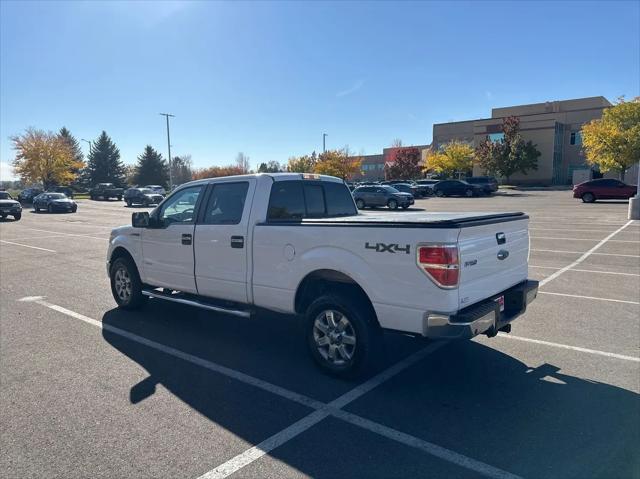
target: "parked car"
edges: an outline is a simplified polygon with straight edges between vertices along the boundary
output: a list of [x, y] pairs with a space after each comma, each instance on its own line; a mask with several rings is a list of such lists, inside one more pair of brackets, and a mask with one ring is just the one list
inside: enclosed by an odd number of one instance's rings
[[628, 199], [635, 195], [637, 191], [637, 186], [626, 184], [616, 179], [597, 179], [581, 183], [573, 187], [573, 198], [581, 198], [584, 203], [592, 203], [598, 200], [611, 199]]
[[50, 213], [59, 211], [66, 212], [71, 212], [75, 213], [77, 210], [77, 206], [76, 202], [66, 197], [63, 193], [49, 192], [44, 192], [33, 199], [33, 206], [36, 213], [40, 212], [40, 210], [45, 210]]
[[122, 188], [116, 188], [113, 183], [98, 183], [89, 192], [90, 198], [93, 200], [97, 200], [101, 198], [104, 200], [108, 200], [111, 198], [115, 198], [119, 201], [122, 200], [123, 195], [124, 191]]
[[160, 185], [147, 185], [143, 187], [149, 189], [158, 194], [165, 195], [166, 195], [166, 192], [164, 188]]
[[420, 191], [418, 187], [408, 183], [396, 183], [390, 186], [401, 192], [407, 193], [411, 194], [414, 198], [419, 198], [423, 196]]
[[359, 210], [368, 207], [386, 206], [390, 209], [396, 209], [399, 207], [406, 209], [415, 202], [412, 194], [402, 192], [388, 185], [378, 185], [374, 186], [365, 186], [357, 188], [353, 191], [353, 197]]
[[498, 190], [498, 182], [495, 177], [487, 176], [478, 176], [476, 177], [469, 177], [465, 179], [466, 182], [471, 184], [478, 185], [482, 187], [485, 194], [490, 195]]
[[433, 195], [433, 187], [441, 180], [435, 179], [424, 179], [420, 180], [417, 180], [416, 183], [426, 189], [426, 194], [429, 195]]
[[43, 192], [43, 190], [38, 188], [26, 188], [19, 193], [17, 198], [20, 203], [32, 203], [34, 198]]
[[428, 189], [425, 187], [412, 180], [388, 180], [390, 181], [385, 181], [380, 184], [386, 184], [394, 187], [399, 184], [411, 186], [412, 191], [406, 191], [406, 188], [399, 191], [409, 192], [414, 195], [415, 198], [420, 198], [428, 195]]
[[441, 180], [433, 188], [435, 195], [440, 197], [447, 196], [464, 196], [468, 197], [479, 196], [484, 193], [484, 187], [477, 185], [473, 185], [461, 180]]
[[119, 308], [133, 310], [142, 306], [146, 299], [167, 301], [246, 318], [254, 311], [265, 309], [298, 316], [309, 353], [322, 369], [337, 376], [355, 376], [370, 368], [380, 356], [384, 328], [429, 338], [467, 339], [482, 333], [492, 338], [500, 331], [508, 332], [513, 322], [537, 296], [538, 281], [527, 280], [529, 247], [528, 218], [524, 213], [481, 214], [445, 213], [424, 213], [400, 216], [385, 212], [359, 215], [346, 185], [340, 179], [326, 176], [285, 173], [238, 176], [200, 180], [183, 185], [152, 212], [132, 213], [132, 225], [119, 227], [111, 231], [107, 254], [107, 268], [113, 296]]
[[153, 204], [159, 204], [164, 199], [163, 195], [156, 193], [150, 189], [146, 188], [130, 188], [124, 191], [124, 199], [128, 207], [134, 204], [140, 204], [146, 206]]
[[74, 194], [73, 190], [69, 187], [63, 186], [58, 186], [53, 189], [54, 192], [62, 193], [66, 195], [67, 197], [72, 199], [74, 198]]
[[8, 192], [4, 191], [0, 191], [0, 218], [5, 219], [8, 215], [12, 216], [17, 221], [21, 219], [22, 211], [22, 207], [20, 203], [12, 198], [12, 196]]

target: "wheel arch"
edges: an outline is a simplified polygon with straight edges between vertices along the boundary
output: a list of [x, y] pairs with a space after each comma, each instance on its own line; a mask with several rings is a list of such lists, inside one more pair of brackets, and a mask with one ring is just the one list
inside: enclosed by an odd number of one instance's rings
[[370, 317], [379, 325], [375, 309], [368, 295], [362, 286], [350, 276], [340, 271], [333, 269], [317, 269], [307, 274], [301, 281], [297, 287], [294, 302], [294, 309], [297, 314], [304, 314], [308, 306], [319, 296], [325, 293], [332, 292], [347, 295], [351, 298], [354, 298], [369, 310]]
[[136, 261], [133, 255], [123, 246], [119, 245], [119, 246], [115, 247], [110, 256], [109, 261], [109, 265], [112, 265], [117, 259], [121, 258], [125, 258], [130, 260], [135, 266], [137, 270], [139, 277], [141, 272], [139, 266]]

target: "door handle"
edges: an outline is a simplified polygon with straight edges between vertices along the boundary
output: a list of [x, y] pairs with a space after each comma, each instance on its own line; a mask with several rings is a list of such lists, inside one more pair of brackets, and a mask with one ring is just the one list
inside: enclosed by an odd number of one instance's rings
[[231, 247], [234, 248], [243, 248], [244, 246], [244, 237], [242, 236], [231, 236]]
[[192, 235], [190, 234], [182, 234], [182, 245], [191, 245], [192, 243]]

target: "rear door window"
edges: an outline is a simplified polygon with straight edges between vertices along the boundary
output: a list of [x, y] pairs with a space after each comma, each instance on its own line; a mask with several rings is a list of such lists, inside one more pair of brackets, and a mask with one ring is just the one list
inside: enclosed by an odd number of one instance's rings
[[267, 216], [269, 220], [295, 220], [302, 219], [305, 213], [305, 207], [304, 198], [301, 181], [278, 181], [273, 184], [271, 191], [270, 199]]
[[357, 211], [351, 194], [345, 184], [334, 182], [279, 181], [274, 183], [272, 187], [267, 216], [267, 220], [300, 220], [304, 218], [316, 218], [355, 215]]

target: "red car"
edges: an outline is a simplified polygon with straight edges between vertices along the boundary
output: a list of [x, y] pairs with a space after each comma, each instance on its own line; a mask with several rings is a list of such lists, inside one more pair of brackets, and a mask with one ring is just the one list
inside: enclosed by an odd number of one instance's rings
[[591, 203], [597, 200], [610, 199], [628, 199], [632, 197], [636, 194], [637, 188], [635, 185], [629, 185], [615, 179], [597, 179], [578, 184], [573, 187], [573, 198], [581, 198], [584, 203]]

